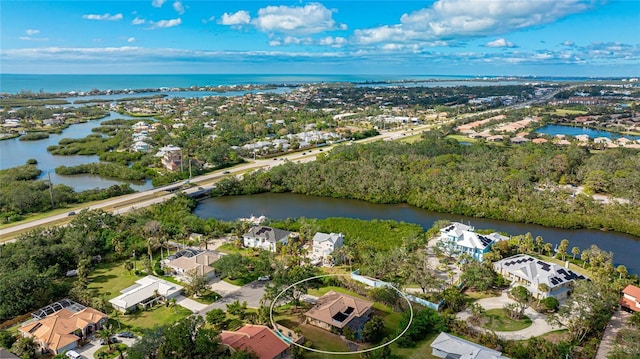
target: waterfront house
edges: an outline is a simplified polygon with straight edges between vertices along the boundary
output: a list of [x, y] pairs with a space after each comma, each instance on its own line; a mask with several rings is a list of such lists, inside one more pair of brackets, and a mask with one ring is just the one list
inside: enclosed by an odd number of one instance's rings
[[497, 242], [508, 239], [508, 237], [503, 236], [495, 232], [488, 235], [479, 234], [474, 232], [474, 227], [456, 222], [452, 222], [451, 224], [441, 229], [437, 245], [441, 249], [449, 256], [457, 257], [465, 253], [474, 259], [482, 262], [484, 254], [490, 251], [491, 246]]
[[271, 251], [272, 252], [276, 252], [276, 244], [279, 243], [286, 245], [289, 238], [293, 233], [288, 231], [264, 226], [253, 226], [248, 232], [243, 235], [243, 243], [245, 247], [252, 248], [259, 248]]
[[313, 240], [312, 254], [311, 256], [314, 260], [318, 260], [327, 261], [328, 256], [333, 254], [335, 250], [336, 250], [342, 247], [344, 241], [344, 237], [342, 233], [332, 233], [328, 234], [326, 233], [318, 232], [314, 235]]
[[[570, 295], [573, 281], [578, 280], [586, 279], [586, 277], [578, 274], [569, 269], [553, 263], [545, 262], [524, 254], [521, 254], [503, 259], [493, 263], [494, 270], [513, 282], [513, 286], [523, 285], [535, 298], [544, 298], [550, 296], [554, 297], [559, 300], [565, 299]], [[541, 284], [546, 284], [549, 289], [548, 291], [543, 291], [539, 288]]]
[[623, 289], [622, 294], [623, 294], [620, 300], [620, 304], [623, 308], [627, 310], [636, 312], [640, 312], [640, 288], [636, 286], [629, 284]]
[[255, 353], [259, 359], [289, 358], [289, 344], [275, 333], [268, 327], [261, 325], [254, 325], [248, 324], [234, 331], [222, 331], [220, 335], [222, 343], [227, 346], [233, 351], [246, 351]]
[[341, 331], [346, 327], [350, 328], [353, 332], [359, 332], [370, 317], [374, 303], [351, 296], [333, 291], [329, 291], [317, 300], [313, 308], [312, 308], [304, 314], [308, 323], [326, 330], [337, 330]]
[[452, 335], [447, 333], [441, 332], [440, 334], [430, 345], [432, 349], [432, 355], [439, 358], [454, 359], [509, 359], [503, 356], [501, 352], [497, 351]]
[[182, 286], [172, 283], [154, 276], [149, 275], [137, 280], [135, 284], [120, 291], [120, 295], [110, 300], [109, 301], [115, 309], [123, 313], [134, 311], [140, 306], [146, 309], [148, 306], [152, 306], [156, 303], [161, 302], [177, 297], [183, 290]]
[[[34, 316], [36, 320], [31, 321], [19, 328], [20, 334], [24, 337], [31, 337], [43, 352], [51, 353], [55, 355], [60, 354], [78, 347], [79, 341], [88, 337], [101, 328], [107, 322], [108, 316], [104, 313], [92, 308], [84, 306], [68, 300], [64, 300], [51, 305], [52, 308], [63, 308], [42, 317]], [[43, 313], [47, 313], [49, 311], [42, 309]]]

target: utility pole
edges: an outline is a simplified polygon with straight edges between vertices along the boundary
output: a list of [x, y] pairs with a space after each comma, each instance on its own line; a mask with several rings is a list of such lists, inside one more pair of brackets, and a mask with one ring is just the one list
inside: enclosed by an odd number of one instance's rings
[[54, 205], [53, 192], [52, 184], [49, 170], [47, 173], [48, 174], [49, 190], [51, 205], [51, 209], [54, 209]]

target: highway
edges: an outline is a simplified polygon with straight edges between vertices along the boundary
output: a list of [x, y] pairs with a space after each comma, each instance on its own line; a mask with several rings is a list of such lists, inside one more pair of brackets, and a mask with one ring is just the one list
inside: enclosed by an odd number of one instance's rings
[[[0, 229], [0, 243], [9, 241], [21, 233], [39, 226], [58, 225], [70, 221], [73, 217], [70, 213], [79, 211], [83, 209], [100, 209], [117, 214], [121, 214], [132, 210], [149, 206], [153, 204], [160, 203], [176, 195], [177, 191], [171, 192], [167, 191], [185, 182], [180, 182], [144, 191], [105, 200], [93, 205], [77, 206], [64, 213], [51, 215], [43, 218], [27, 221]], [[318, 154], [329, 152], [333, 147], [346, 144], [343, 143], [308, 149], [280, 156], [276, 159], [263, 159], [255, 160], [222, 170], [215, 171], [204, 175], [194, 177], [189, 181], [194, 186], [181, 191], [186, 194], [213, 188], [216, 182], [225, 177], [235, 175], [241, 177], [244, 173], [260, 169], [268, 169], [288, 161], [304, 163], [314, 161]], [[430, 129], [435, 124], [431, 124], [397, 130], [386, 131], [379, 135], [361, 140], [356, 142], [370, 142], [380, 140], [395, 140]]]

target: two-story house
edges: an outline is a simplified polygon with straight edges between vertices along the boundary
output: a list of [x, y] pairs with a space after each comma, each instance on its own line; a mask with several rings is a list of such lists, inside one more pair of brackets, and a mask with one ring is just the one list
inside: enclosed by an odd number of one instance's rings
[[286, 245], [290, 236], [291, 236], [293, 232], [264, 226], [253, 226], [248, 232], [243, 235], [243, 246], [250, 248], [259, 248], [271, 251], [272, 252], [276, 252], [276, 244], [279, 243]]
[[344, 237], [342, 233], [334, 233], [326, 234], [328, 233], [317, 232], [313, 238], [313, 244], [311, 256], [314, 260], [318, 260], [323, 262], [327, 261], [329, 255], [332, 255], [337, 249], [341, 248], [344, 242]]
[[503, 236], [495, 232], [488, 235], [484, 235], [474, 232], [474, 227], [460, 223], [454, 222], [442, 229], [441, 228], [437, 246], [450, 256], [457, 257], [465, 253], [474, 259], [482, 262], [484, 254], [490, 251], [491, 246], [495, 243], [504, 240], [508, 240], [508, 237]]

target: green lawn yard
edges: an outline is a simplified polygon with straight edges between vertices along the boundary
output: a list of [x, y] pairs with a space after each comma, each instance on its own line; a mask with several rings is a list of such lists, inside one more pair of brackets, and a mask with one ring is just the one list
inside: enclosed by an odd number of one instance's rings
[[143, 277], [128, 272], [124, 267], [124, 261], [117, 261], [119, 262], [103, 263], [99, 264], [97, 267], [89, 277], [89, 282], [88, 289], [97, 291], [99, 295], [104, 295], [107, 300], [111, 299], [119, 295], [121, 290], [135, 284], [135, 281]]
[[125, 315], [121, 314], [119, 318], [122, 323], [129, 326], [145, 328], [150, 328], [156, 325], [161, 325], [174, 323], [192, 314], [193, 313], [189, 310], [177, 305], [172, 308], [166, 307], [163, 303], [146, 311], [139, 311], [135, 313]]
[[515, 331], [530, 327], [532, 323], [529, 317], [524, 316], [519, 320], [514, 320], [510, 318], [505, 314], [503, 309], [491, 309], [486, 311], [484, 315], [488, 320], [486, 324], [482, 327], [495, 331]]

